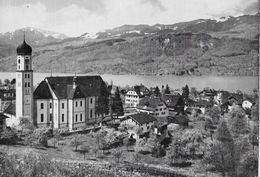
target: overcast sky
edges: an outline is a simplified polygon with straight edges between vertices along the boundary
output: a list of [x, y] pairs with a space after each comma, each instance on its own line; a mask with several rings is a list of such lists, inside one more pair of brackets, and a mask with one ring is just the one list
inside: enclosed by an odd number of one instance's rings
[[69, 36], [77, 36], [87, 32], [94, 33], [122, 25], [127, 24], [148, 24], [152, 25], [157, 23], [170, 24], [182, 21], [187, 21], [202, 18], [216, 18], [229, 15], [236, 16], [246, 14], [255, 14], [257, 11], [257, 0], [0, 0], [0, 10], [1, 14], [0, 19], [0, 32], [12, 31], [19, 28], [26, 27], [34, 27], [57, 32], [63, 33]]

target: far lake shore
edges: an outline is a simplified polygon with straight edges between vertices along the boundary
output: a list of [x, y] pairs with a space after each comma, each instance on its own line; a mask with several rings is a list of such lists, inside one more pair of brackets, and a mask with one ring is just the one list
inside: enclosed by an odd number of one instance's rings
[[[165, 75], [120, 75], [104, 74], [99, 75], [110, 84], [111, 82], [115, 85], [123, 87], [127, 85], [129, 86], [133, 86], [137, 84], [142, 84], [148, 87], [158, 86], [160, 89], [162, 85], [168, 84], [172, 89], [176, 89], [181, 88], [186, 84], [190, 87], [195, 87], [200, 90], [206, 87], [212, 88], [216, 90], [225, 90], [233, 92], [240, 90], [243, 92], [250, 93], [256, 88], [258, 88], [258, 76], [216, 76], [212, 75], [202, 76], [187, 76]], [[39, 84], [45, 77], [56, 76], [73, 76], [76, 74], [62, 73], [40, 73], [34, 72], [34, 85]], [[3, 82], [4, 79], [10, 79], [15, 78], [15, 72], [0, 72], [0, 78]], [[77, 74], [78, 76], [85, 75], [97, 75], [99, 74]]]

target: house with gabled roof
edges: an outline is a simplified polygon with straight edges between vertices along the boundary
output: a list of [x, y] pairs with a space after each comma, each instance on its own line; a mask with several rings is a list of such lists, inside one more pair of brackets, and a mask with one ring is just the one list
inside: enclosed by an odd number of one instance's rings
[[121, 125], [125, 125], [127, 128], [128, 133], [134, 138], [139, 138], [139, 136], [150, 132], [154, 130], [155, 122], [156, 124], [157, 119], [150, 115], [149, 114], [140, 112], [140, 113], [133, 114], [126, 117], [121, 123]]
[[130, 90], [128, 90], [125, 96], [125, 103], [126, 107], [130, 107], [134, 108], [138, 105], [140, 101], [143, 97], [151, 95], [150, 94], [150, 93], [149, 89], [145, 87], [145, 86], [141, 84], [142, 85], [138, 85], [134, 86], [134, 89]]
[[166, 117], [169, 115], [169, 111], [168, 108], [165, 103], [162, 99], [158, 97], [151, 96], [149, 97], [144, 97], [136, 107], [136, 110], [139, 112], [144, 112], [150, 114], [155, 117], [158, 118], [162, 117]]
[[180, 95], [168, 94], [164, 94], [162, 97], [162, 99], [168, 108], [169, 110], [169, 112], [182, 113], [184, 112], [185, 103], [183, 97]]
[[73, 130], [83, 128], [88, 124], [100, 122], [102, 115], [97, 113], [96, 109], [98, 97], [102, 95], [101, 91], [103, 87], [107, 88], [106, 85], [100, 76], [70, 76], [66, 77], [46, 77], [38, 86], [34, 92], [34, 112], [36, 125], [39, 127], [44, 126], [50, 126], [54, 128], [68, 128], [69, 130]]

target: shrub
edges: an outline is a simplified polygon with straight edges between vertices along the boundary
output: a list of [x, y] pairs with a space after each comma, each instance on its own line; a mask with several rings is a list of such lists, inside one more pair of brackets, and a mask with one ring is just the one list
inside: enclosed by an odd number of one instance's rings
[[17, 143], [18, 139], [17, 135], [16, 134], [13, 130], [5, 129], [5, 130], [1, 132], [0, 137], [0, 144], [5, 144], [12, 145]]
[[29, 135], [25, 137], [25, 144], [32, 146], [33, 145], [41, 145], [47, 147], [48, 145], [48, 137], [52, 136], [52, 132], [49, 127], [45, 127], [43, 128], [35, 129], [32, 134]]

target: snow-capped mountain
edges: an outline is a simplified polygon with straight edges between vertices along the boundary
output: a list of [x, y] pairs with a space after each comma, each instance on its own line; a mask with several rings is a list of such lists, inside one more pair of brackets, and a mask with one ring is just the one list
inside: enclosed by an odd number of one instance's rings
[[79, 37], [83, 39], [96, 39], [97, 37], [97, 35], [95, 34], [85, 33], [79, 36]]
[[29, 41], [27, 42], [31, 44], [29, 45], [36, 46], [43, 45], [49, 43], [58, 42], [66, 38], [67, 38], [67, 36], [63, 34], [55, 32], [39, 29], [37, 28], [28, 27], [24, 28], [18, 29], [17, 30], [0, 34], [0, 44], [6, 44], [14, 46], [17, 46], [23, 39], [25, 34], [26, 41]]

